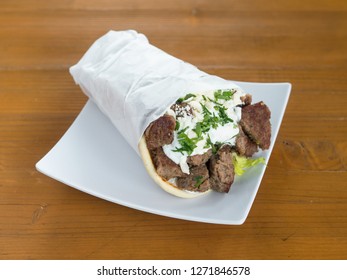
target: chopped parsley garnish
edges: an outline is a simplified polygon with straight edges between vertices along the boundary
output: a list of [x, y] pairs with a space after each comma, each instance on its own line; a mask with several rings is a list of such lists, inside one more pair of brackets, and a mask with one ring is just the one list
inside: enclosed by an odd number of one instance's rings
[[204, 117], [202, 122], [198, 122], [197, 125], [199, 125], [199, 129], [203, 132], [205, 133], [209, 131], [211, 127], [213, 128], [217, 128], [219, 124], [223, 126], [228, 123], [233, 122], [233, 120], [227, 115], [226, 111], [227, 109], [223, 106], [217, 106], [219, 105], [214, 106], [214, 110], [218, 111], [218, 117], [214, 114], [216, 113], [211, 113], [208, 109], [204, 104], [200, 103], [201, 106], [203, 111]]
[[203, 176], [199, 175], [197, 177], [196, 175], [193, 179], [196, 183], [193, 185], [198, 188], [203, 182]]
[[211, 115], [211, 113], [205, 105], [200, 102], [201, 108], [202, 106], [203, 114], [206, 115]]
[[219, 118], [214, 114], [216, 113], [211, 113], [208, 109], [204, 104], [200, 103], [200, 104], [202, 107], [204, 117], [202, 122], [197, 123], [200, 124], [202, 132], [206, 133], [207, 132], [209, 131], [211, 127], [216, 128], [218, 127]]
[[218, 142], [217, 141], [214, 145], [216, 153], [219, 149], [220, 149], [223, 144], [224, 143]]
[[216, 154], [222, 144], [223, 143], [217, 142], [214, 144], [211, 140], [209, 134], [206, 140], [206, 146], [205, 144], [204, 148], [210, 148], [212, 149], [212, 153], [215, 154]]
[[214, 92], [214, 94], [215, 100], [220, 99], [227, 100], [231, 100], [233, 96], [233, 94], [237, 91], [235, 90], [218, 90]]
[[211, 140], [209, 134], [206, 140], [206, 146], [205, 144], [204, 148], [210, 148], [212, 149], [212, 153], [215, 154], [216, 154], [219, 149], [223, 144], [224, 143], [219, 142], [213, 143]]
[[223, 106], [223, 103], [222, 105], [219, 101], [218, 103], [217, 101], [212, 99], [208, 97], [208, 100], [213, 103], [220, 106]]
[[198, 124], [197, 122], [195, 129], [192, 130], [196, 133], [197, 137], [197, 138], [201, 139], [202, 135], [202, 131], [201, 122], [199, 122]]
[[226, 112], [227, 108], [223, 107], [225, 106], [221, 106], [217, 108], [214, 109], [218, 110], [220, 119], [220, 122], [222, 126], [228, 123], [233, 122], [233, 120], [229, 117], [228, 116]]
[[172, 151], [177, 152], [181, 152], [183, 155], [183, 152], [187, 152], [188, 155], [192, 154], [192, 153], [197, 146], [198, 145], [196, 145], [199, 140], [196, 138], [189, 138], [187, 134], [185, 132], [188, 128], [187, 126], [186, 128], [178, 132], [177, 137], [178, 135], [178, 142], [180, 143], [181, 147], [174, 150]]
[[209, 134], [206, 140], [206, 143], [204, 147], [204, 148], [208, 148], [211, 147], [212, 149], [212, 153], [214, 149], [213, 146], [214, 148], [214, 146], [211, 140]]
[[176, 120], [175, 131], [178, 131], [180, 127], [180, 123]]
[[178, 104], [183, 102], [183, 101], [187, 100], [192, 97], [196, 97], [197, 96], [191, 93], [190, 93], [188, 94], [184, 97], [183, 98], [179, 98], [176, 102], [177, 104], [178, 102]]
[[178, 130], [178, 135], [180, 135], [180, 134], [185, 132], [188, 128], [189, 127], [185, 127], [185, 128], [179, 131]]

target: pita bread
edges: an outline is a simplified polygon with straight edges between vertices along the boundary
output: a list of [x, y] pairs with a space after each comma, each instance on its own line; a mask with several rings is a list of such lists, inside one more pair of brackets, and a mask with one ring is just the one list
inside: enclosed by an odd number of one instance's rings
[[140, 141], [138, 147], [139, 147], [139, 151], [145, 167], [148, 173], [157, 185], [167, 192], [175, 196], [183, 198], [194, 198], [200, 196], [205, 195], [210, 192], [211, 192], [211, 189], [205, 192], [195, 192], [187, 191], [180, 189], [176, 186], [168, 181], [164, 179], [157, 174], [156, 169], [153, 163], [148, 149], [146, 143], [145, 137], [143, 136]]

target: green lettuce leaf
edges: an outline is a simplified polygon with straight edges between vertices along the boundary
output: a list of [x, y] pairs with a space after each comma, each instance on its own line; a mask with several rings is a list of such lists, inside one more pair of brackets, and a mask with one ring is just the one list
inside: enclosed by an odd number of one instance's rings
[[243, 175], [246, 170], [247, 169], [253, 166], [260, 164], [265, 164], [265, 159], [264, 157], [254, 158], [249, 158], [242, 156], [240, 156], [235, 153], [233, 153], [232, 158], [233, 156], [233, 161], [235, 174], [239, 176]]

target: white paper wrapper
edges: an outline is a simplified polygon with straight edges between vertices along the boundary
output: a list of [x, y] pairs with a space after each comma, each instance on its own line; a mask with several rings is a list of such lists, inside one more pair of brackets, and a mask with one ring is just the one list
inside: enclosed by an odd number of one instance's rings
[[150, 123], [164, 114], [167, 109], [179, 98], [184, 96], [185, 94], [210, 90], [238, 88], [234, 83], [201, 71], [194, 66], [172, 56], [150, 44], [145, 36], [132, 30], [126, 31], [110, 31], [95, 42], [89, 49], [78, 63], [70, 68], [70, 72], [76, 82], [87, 96], [96, 103], [99, 108], [111, 121], [135, 151], [139, 154], [138, 144], [145, 130]]

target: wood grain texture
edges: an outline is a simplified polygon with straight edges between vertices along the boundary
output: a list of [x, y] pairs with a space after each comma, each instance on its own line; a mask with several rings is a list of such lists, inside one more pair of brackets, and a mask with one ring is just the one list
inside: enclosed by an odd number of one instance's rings
[[[176, 1], [64, 0], [60, 1], [2, 0], [0, 4], [0, 259], [347, 259], [347, 75], [347, 1], [297, 1], [270, 1], [182, 0]], [[76, 86], [68, 72], [68, 68], [77, 62], [92, 42], [111, 29], [135, 29], [146, 34], [152, 43], [172, 54], [196, 65], [203, 70], [227, 79], [262, 82], [290, 81], [293, 86], [291, 98], [265, 175], [248, 219], [242, 226], [212, 225], [173, 219], [145, 213], [105, 201], [80, 192], [42, 175], [35, 170], [34, 165], [60, 138], [81, 110], [87, 99]]]

